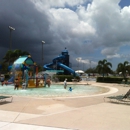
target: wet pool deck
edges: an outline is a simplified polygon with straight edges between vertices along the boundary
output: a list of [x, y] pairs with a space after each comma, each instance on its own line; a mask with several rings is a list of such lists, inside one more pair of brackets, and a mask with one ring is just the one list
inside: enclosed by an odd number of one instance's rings
[[[13, 96], [13, 102], [6, 102], [0, 103], [0, 130], [55, 130], [129, 130], [130, 128], [130, 106], [125, 104], [116, 103], [104, 102], [104, 97], [106, 97], [110, 95], [114, 95], [125, 94], [130, 88], [130, 86], [124, 87], [123, 85], [119, 84], [113, 84], [97, 83], [93, 81], [90, 81], [89, 84], [93, 85], [102, 86], [106, 86], [110, 87], [111, 91], [109, 93], [96, 95], [88, 97], [83, 96], [85, 97], [65, 98], [40, 98]], [[83, 82], [75, 83], [77, 84], [85, 84], [88, 82]], [[64, 83], [60, 83], [58, 84], [62, 84]]]

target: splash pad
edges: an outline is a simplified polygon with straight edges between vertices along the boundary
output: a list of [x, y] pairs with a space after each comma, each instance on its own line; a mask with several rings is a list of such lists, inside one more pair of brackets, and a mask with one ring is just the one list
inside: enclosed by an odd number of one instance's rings
[[[28, 88], [24, 90], [20, 88], [19, 90], [14, 90], [14, 86], [0, 86], [0, 94], [7, 95], [23, 96], [32, 97], [50, 98], [57, 97], [74, 97], [85, 96], [89, 96], [91, 95], [105, 93], [109, 91], [109, 89], [107, 88], [100, 87], [89, 85], [75, 85], [69, 84], [67, 88], [68, 89], [64, 89], [63, 85], [52, 84], [50, 88], [49, 89], [46, 85], [46, 87], [38, 88]], [[72, 89], [72, 91], [69, 91], [69, 87], [73, 88]]]

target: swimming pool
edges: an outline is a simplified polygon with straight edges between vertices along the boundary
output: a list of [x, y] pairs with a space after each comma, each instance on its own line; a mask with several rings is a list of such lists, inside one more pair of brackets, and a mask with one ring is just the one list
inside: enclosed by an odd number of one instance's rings
[[[14, 86], [0, 86], [0, 94], [7, 95], [25, 96], [38, 97], [45, 97], [43, 98], [48, 97], [46, 98], [55, 97], [69, 97], [82, 96], [86, 96], [95, 94], [104, 93], [108, 91], [108, 89], [106, 88], [94, 86], [88, 85], [68, 85], [67, 89], [64, 89], [63, 85], [58, 85], [52, 84], [50, 88], [46, 87], [38, 88], [28, 88], [24, 90], [20, 88], [19, 90], [14, 90]], [[69, 91], [69, 87], [72, 87], [72, 91]]]

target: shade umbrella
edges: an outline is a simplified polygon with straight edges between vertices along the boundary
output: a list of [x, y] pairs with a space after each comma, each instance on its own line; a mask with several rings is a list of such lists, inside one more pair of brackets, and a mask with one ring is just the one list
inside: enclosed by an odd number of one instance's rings
[[77, 70], [74, 72], [82, 74], [85, 72], [81, 70]]

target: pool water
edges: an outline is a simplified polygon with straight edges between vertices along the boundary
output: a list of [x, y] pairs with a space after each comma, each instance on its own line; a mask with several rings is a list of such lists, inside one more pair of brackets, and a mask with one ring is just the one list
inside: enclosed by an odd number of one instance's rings
[[[1, 86], [0, 84], [0, 94], [7, 95], [11, 95], [24, 96], [41, 97], [62, 97], [66, 96], [64, 97], [80, 96], [91, 95], [104, 92], [106, 91], [105, 88], [99, 87], [88, 85], [68, 85], [67, 89], [64, 89], [63, 85], [51, 85], [51, 87], [50, 88], [46, 87], [38, 88], [28, 88], [24, 90], [20, 88], [19, 90], [14, 90], [14, 86]], [[72, 87], [72, 91], [69, 91], [69, 87]]]

